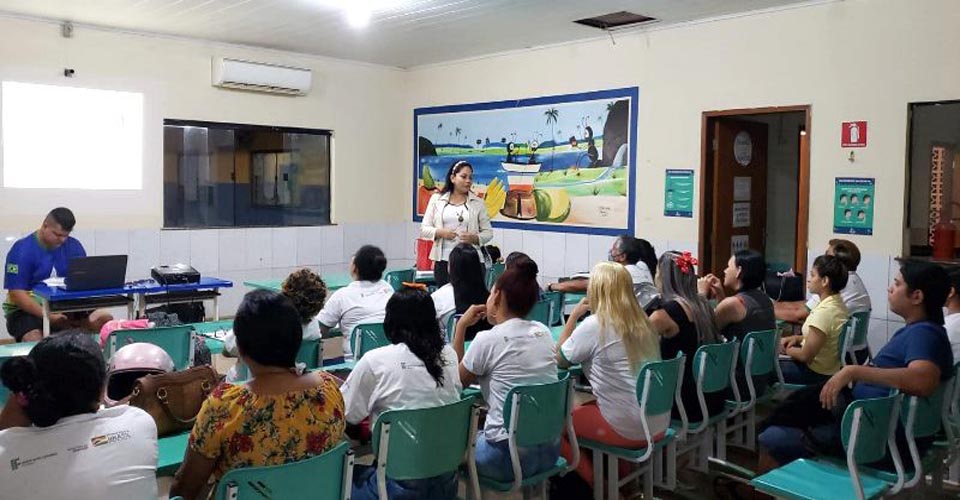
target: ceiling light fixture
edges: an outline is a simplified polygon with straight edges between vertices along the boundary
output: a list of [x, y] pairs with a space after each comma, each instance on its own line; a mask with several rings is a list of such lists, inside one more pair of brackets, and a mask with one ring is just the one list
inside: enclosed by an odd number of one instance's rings
[[368, 1], [362, 0], [353, 0], [345, 5], [344, 8], [348, 24], [352, 27], [357, 28], [363, 28], [369, 25], [372, 15], [372, 10]]

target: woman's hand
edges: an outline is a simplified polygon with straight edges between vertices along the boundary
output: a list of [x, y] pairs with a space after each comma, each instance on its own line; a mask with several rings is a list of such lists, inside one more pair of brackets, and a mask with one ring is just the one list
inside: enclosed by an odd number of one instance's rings
[[716, 288], [721, 284], [718, 278], [712, 274], [709, 274], [697, 280], [697, 286], [699, 294], [712, 298], [714, 297]]
[[785, 354], [787, 349], [792, 346], [795, 342], [795, 336], [792, 335], [782, 338], [780, 342], [780, 353]]
[[457, 322], [458, 326], [462, 324], [465, 327], [473, 326], [486, 316], [486, 305], [480, 304], [470, 306]]
[[460, 241], [474, 245], [479, 245], [480, 242], [478, 233], [464, 233], [459, 235]]
[[577, 304], [571, 312], [570, 316], [576, 321], [583, 317], [587, 313], [591, 311], [589, 302], [587, 297], [583, 297]]
[[458, 234], [453, 230], [445, 228], [437, 228], [435, 233], [438, 238], [450, 240], [457, 238]]

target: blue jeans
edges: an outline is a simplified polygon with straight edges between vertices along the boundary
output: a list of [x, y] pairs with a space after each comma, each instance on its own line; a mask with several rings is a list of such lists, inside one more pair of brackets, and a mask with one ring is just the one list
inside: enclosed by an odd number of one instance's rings
[[785, 383], [809, 385], [822, 384], [831, 378], [829, 375], [823, 375], [812, 370], [804, 363], [797, 361], [784, 359], [779, 361]]
[[[458, 485], [456, 471], [430, 478], [415, 480], [395, 480], [387, 478], [387, 488], [388, 497], [392, 500], [447, 499], [452, 500], [457, 498]], [[352, 498], [358, 500], [378, 500], [378, 490], [376, 470], [376, 466], [356, 465], [354, 471], [352, 493]]]
[[[478, 475], [500, 482], [511, 482], [514, 478], [509, 449], [508, 440], [493, 442], [486, 439], [482, 434], [477, 434], [475, 455]], [[555, 467], [559, 454], [560, 447], [559, 443], [518, 449], [521, 468], [524, 477], [530, 477]]]

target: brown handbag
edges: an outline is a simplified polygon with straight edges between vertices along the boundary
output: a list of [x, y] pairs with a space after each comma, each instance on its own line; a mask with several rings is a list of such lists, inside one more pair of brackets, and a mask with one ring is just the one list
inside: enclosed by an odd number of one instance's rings
[[156, 423], [159, 437], [191, 429], [203, 402], [220, 381], [220, 377], [211, 366], [198, 366], [186, 370], [145, 376], [137, 379], [129, 399], [129, 405], [141, 408], [152, 416]]

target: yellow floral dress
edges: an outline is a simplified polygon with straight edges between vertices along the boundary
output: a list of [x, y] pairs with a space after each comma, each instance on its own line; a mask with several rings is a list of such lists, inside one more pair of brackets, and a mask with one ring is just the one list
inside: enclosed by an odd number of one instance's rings
[[275, 395], [256, 395], [246, 385], [220, 384], [203, 404], [190, 435], [189, 448], [205, 457], [217, 461], [212, 478], [218, 480], [229, 470], [242, 467], [276, 465], [297, 461], [320, 454], [332, 448], [342, 440], [345, 428], [344, 401], [337, 385], [331, 375], [321, 372], [322, 383], [310, 389]]

